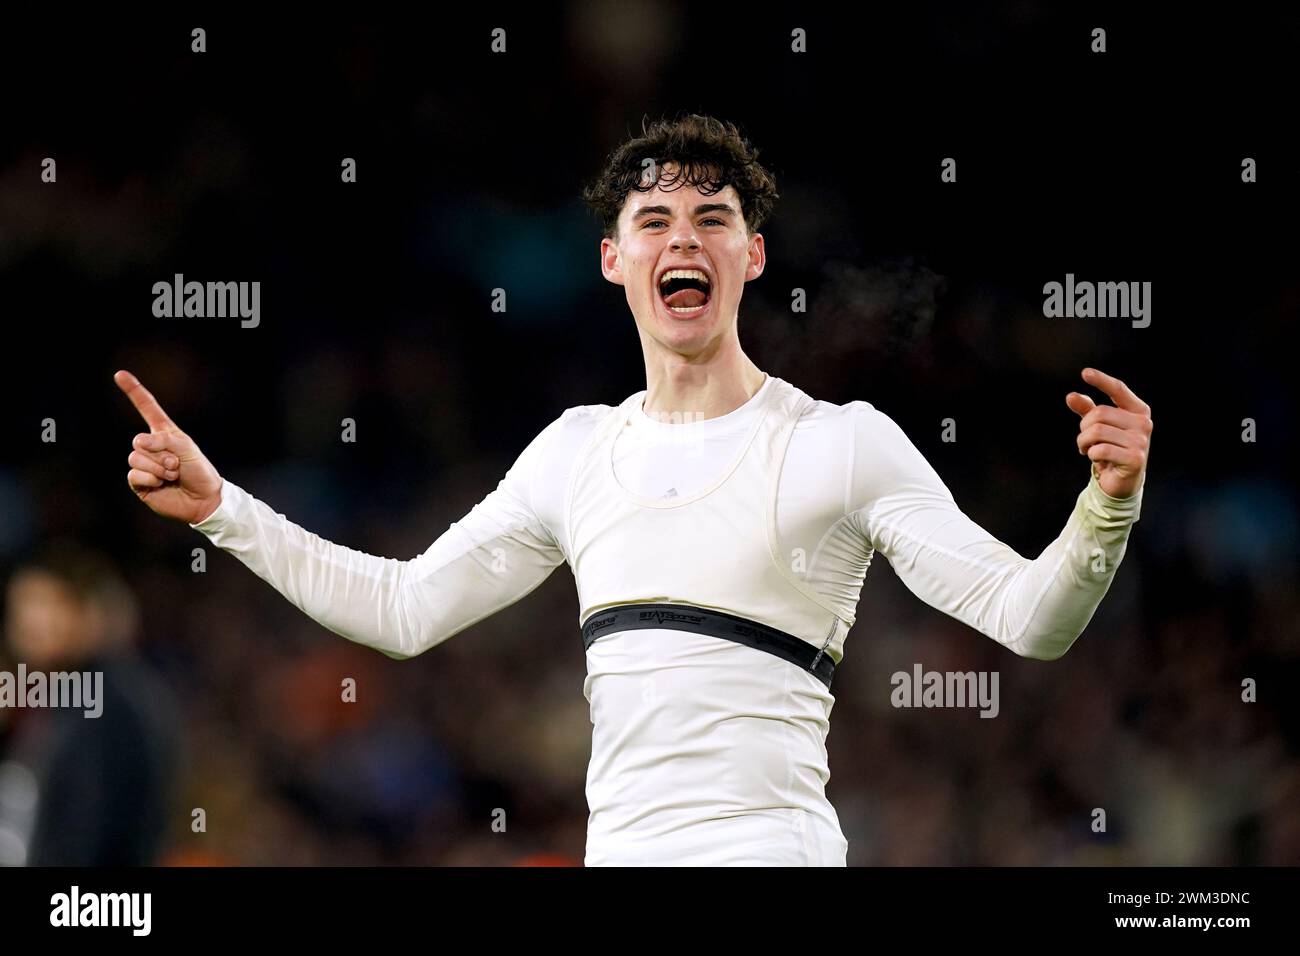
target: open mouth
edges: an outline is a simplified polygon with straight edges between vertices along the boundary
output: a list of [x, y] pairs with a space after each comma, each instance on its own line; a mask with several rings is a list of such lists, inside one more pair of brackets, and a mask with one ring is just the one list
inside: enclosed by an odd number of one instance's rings
[[711, 295], [711, 285], [708, 275], [699, 269], [668, 269], [659, 278], [658, 293], [668, 311], [677, 316], [688, 317], [701, 313], [708, 305]]

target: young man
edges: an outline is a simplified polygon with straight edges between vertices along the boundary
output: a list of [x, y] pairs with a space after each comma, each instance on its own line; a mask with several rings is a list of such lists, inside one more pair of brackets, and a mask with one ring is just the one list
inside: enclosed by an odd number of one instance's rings
[[1089, 621], [1115, 574], [1140, 509], [1151, 412], [1121, 381], [1088, 369], [1083, 377], [1115, 399], [1109, 407], [1072, 392], [1066, 401], [1082, 418], [1077, 444], [1095, 468], [1060, 536], [1034, 561], [1023, 558], [963, 514], [938, 476], [891, 418], [864, 401], [830, 405], [759, 369], [738, 342], [738, 309], [745, 283], [761, 275], [766, 261], [761, 226], [777, 197], [772, 179], [734, 127], [703, 116], [655, 124], [616, 151], [585, 196], [605, 221], [600, 264], [606, 279], [623, 286], [643, 347], [647, 387], [618, 404], [571, 407], [540, 432], [493, 492], [412, 561], [378, 558], [325, 541], [290, 522], [217, 472], [128, 371], [116, 376], [152, 430], [135, 438], [128, 481], [138, 496], [159, 513], [191, 523], [323, 626], [399, 659], [415, 656], [526, 595], [566, 560], [576, 577], [588, 669], [584, 687], [594, 728], [588, 779], [588, 865], [845, 865], [847, 844], [825, 792], [831, 682], [873, 553], [882, 553], [915, 595], [1025, 656], [1048, 660], [1062, 656]]

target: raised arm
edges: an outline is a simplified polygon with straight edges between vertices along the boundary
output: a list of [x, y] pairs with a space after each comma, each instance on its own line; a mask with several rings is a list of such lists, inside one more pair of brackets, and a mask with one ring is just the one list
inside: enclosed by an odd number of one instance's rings
[[[229, 480], [218, 477], [216, 504], [185, 508], [186, 496], [202, 498], [188, 483], [188, 467], [193, 463], [196, 475], [217, 474], [188, 437], [172, 437], [157, 451], [137, 435], [136, 447], [145, 457], [132, 460], [131, 479], [151, 491], [143, 500], [159, 513], [186, 521], [240, 561], [318, 623], [341, 636], [399, 659], [414, 656], [527, 595], [565, 559], [558, 544], [532, 508], [532, 483], [559, 422], [558, 418], [531, 442], [493, 492], [435, 540], [424, 553], [408, 561], [379, 557], [335, 544], [301, 528]], [[142, 401], [157, 403], [130, 377], [143, 394], [128, 389], [120, 372], [118, 382], [140, 409]], [[170, 450], [174, 444], [189, 449], [188, 457]], [[168, 454], [179, 460], [169, 468]]]
[[[1139, 519], [1146, 458], [1144, 441], [1139, 458], [1135, 453], [1136, 437], [1120, 425], [1094, 428], [1108, 413], [1088, 418], [1094, 409], [1089, 399], [1072, 394], [1066, 401], [1082, 415], [1079, 449], [1094, 461], [1094, 470], [1060, 535], [1033, 561], [1022, 556], [963, 514], [939, 476], [892, 419], [863, 402], [858, 405], [854, 494], [863, 505], [850, 516], [871, 546], [884, 555], [906, 586], [923, 601], [995, 639], [1021, 656], [1051, 661], [1063, 655], [1086, 627], [1109, 587], [1124, 554], [1131, 526]], [[1119, 484], [1136, 489], [1130, 497], [1112, 497], [1097, 479], [1100, 470], [1114, 490]], [[1149, 410], [1124, 424], [1150, 435]], [[1094, 448], [1099, 440], [1110, 442], [1105, 449]]]

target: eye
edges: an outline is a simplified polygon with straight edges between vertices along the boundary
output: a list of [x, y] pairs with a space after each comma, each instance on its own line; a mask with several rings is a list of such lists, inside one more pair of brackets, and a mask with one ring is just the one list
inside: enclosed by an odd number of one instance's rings
[[[726, 226], [726, 222], [716, 217], [708, 217], [702, 221], [702, 224], [708, 224], [712, 223], [721, 226]], [[657, 225], [666, 225], [665, 221], [661, 219], [647, 220], [641, 228], [648, 228]]]

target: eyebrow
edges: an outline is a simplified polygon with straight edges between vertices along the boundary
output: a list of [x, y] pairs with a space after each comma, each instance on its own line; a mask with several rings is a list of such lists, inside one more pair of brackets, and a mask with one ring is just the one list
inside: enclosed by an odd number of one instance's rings
[[[737, 213], [728, 203], [707, 203], [696, 206], [694, 210], [694, 215], [699, 215], [709, 212], [724, 212], [733, 216]], [[669, 207], [661, 205], [651, 205], [639, 208], [632, 217], [633, 221], [637, 220], [649, 215], [672, 215], [672, 211]]]

